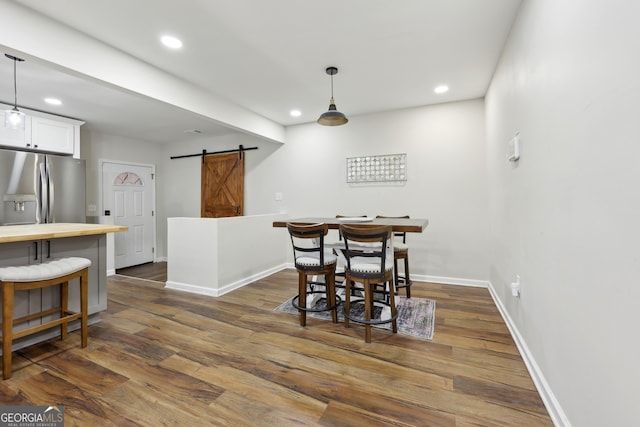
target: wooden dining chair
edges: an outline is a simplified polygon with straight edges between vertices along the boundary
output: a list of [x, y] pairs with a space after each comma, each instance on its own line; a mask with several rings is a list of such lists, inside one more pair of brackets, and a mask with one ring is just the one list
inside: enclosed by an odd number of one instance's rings
[[[353, 218], [367, 218], [367, 215], [358, 215], [354, 216], [346, 215], [336, 215], [335, 217], [336, 219]], [[340, 233], [338, 233], [339, 240], [342, 240], [342, 237]]]
[[[345, 271], [339, 259], [338, 265], [336, 271], [336, 286], [339, 288], [344, 288], [344, 285], [340, 284], [345, 280]], [[336, 215], [335, 217], [336, 219], [347, 218], [367, 218], [367, 215], [358, 215], [354, 216], [346, 215]], [[338, 239], [341, 243], [342, 237], [338, 229]], [[334, 249], [334, 254], [339, 255], [336, 248]]]
[[[406, 242], [406, 232], [393, 232], [394, 238], [394, 270], [396, 289], [398, 292], [400, 288], [406, 289], [406, 298], [411, 298], [411, 289], [412, 282], [410, 278], [409, 261], [409, 248]], [[409, 215], [394, 217], [377, 215], [376, 218], [403, 218], [410, 219]], [[400, 275], [398, 268], [399, 261], [403, 261], [403, 275]]]
[[[332, 311], [332, 322], [337, 323], [337, 306], [342, 300], [336, 296], [335, 285], [335, 273], [337, 258], [335, 254], [325, 251], [324, 239], [328, 231], [328, 225], [323, 223], [313, 224], [286, 223], [290, 235], [293, 249], [295, 267], [298, 272], [299, 278], [298, 295], [292, 299], [292, 304], [299, 312], [300, 326], [306, 326], [306, 312]], [[322, 293], [326, 304], [307, 306], [307, 296], [314, 296]], [[324, 277], [324, 282], [319, 282], [312, 277], [320, 275]]]
[[[395, 301], [395, 289], [393, 273], [393, 256], [390, 252], [389, 243], [392, 236], [392, 226], [358, 225], [341, 224], [339, 228], [345, 244], [346, 268], [346, 283], [344, 307], [344, 321], [345, 327], [350, 327], [350, 321], [365, 325], [365, 342], [371, 343], [371, 326], [379, 324], [392, 323], [392, 331], [397, 334], [397, 313]], [[354, 303], [364, 303], [364, 316], [356, 316], [351, 314], [352, 302], [351, 287], [357, 282], [363, 285], [364, 300], [354, 301]], [[387, 319], [373, 317], [375, 305], [390, 307], [391, 316]], [[376, 287], [383, 283], [387, 289], [388, 299], [374, 299]]]

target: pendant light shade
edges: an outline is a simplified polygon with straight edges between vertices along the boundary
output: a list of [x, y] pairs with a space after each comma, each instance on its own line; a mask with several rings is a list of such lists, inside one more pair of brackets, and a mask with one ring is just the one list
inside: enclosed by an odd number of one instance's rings
[[5, 111], [5, 120], [4, 127], [15, 130], [25, 130], [25, 114], [19, 111], [17, 104], [17, 87], [16, 66], [17, 62], [21, 62], [25, 60], [8, 54], [5, 54], [6, 57], [14, 61], [14, 104], [13, 108]]
[[321, 115], [317, 121], [317, 123], [322, 125], [329, 126], [337, 126], [346, 124], [348, 120], [345, 115], [337, 110], [334, 99], [333, 94], [333, 76], [338, 73], [337, 67], [328, 67], [325, 72], [331, 76], [331, 97], [330, 102], [329, 109]]

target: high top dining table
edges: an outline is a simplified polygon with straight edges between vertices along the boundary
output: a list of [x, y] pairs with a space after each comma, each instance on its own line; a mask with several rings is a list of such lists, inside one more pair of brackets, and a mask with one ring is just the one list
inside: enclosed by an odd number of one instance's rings
[[359, 224], [382, 225], [391, 225], [394, 232], [415, 232], [420, 233], [424, 231], [428, 225], [428, 219], [408, 218], [374, 218], [370, 217], [366, 218], [356, 217], [337, 218], [333, 217], [305, 217], [303, 218], [293, 218], [286, 221], [273, 221], [273, 227], [286, 227], [287, 222], [301, 223], [304, 224], [327, 223], [330, 229], [338, 229], [341, 224]]

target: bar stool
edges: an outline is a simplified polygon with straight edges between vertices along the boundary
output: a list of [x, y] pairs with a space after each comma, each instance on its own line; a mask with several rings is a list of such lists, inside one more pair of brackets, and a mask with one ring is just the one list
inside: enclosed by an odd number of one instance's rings
[[[352, 226], [340, 224], [340, 231], [345, 243], [345, 254], [347, 262], [346, 271], [346, 284], [344, 308], [344, 321], [345, 327], [349, 327], [349, 321], [365, 325], [365, 342], [371, 343], [371, 326], [380, 324], [392, 323], [392, 331], [397, 334], [397, 313], [395, 301], [395, 284], [394, 284], [392, 255], [388, 252], [388, 242], [392, 237], [392, 228], [388, 226]], [[364, 295], [364, 316], [360, 317], [351, 314], [351, 287], [354, 282], [362, 283]], [[391, 315], [388, 319], [373, 319], [374, 302], [380, 305], [389, 306]], [[388, 294], [389, 300], [374, 300], [375, 287], [381, 284], [388, 284]]]
[[[0, 268], [0, 286], [2, 290], [3, 301], [2, 306], [2, 343], [3, 379], [11, 378], [12, 346], [14, 340], [53, 327], [60, 326], [61, 339], [66, 339], [68, 322], [79, 319], [81, 323], [81, 348], [87, 347], [88, 325], [88, 269], [91, 264], [89, 259], [77, 257], [70, 257], [39, 264], [6, 267]], [[16, 319], [13, 318], [14, 295], [16, 291], [39, 289], [60, 284], [60, 306], [24, 316]], [[68, 311], [68, 281], [79, 277], [80, 287], [80, 312]], [[39, 325], [13, 332], [15, 325], [54, 314], [58, 314], [59, 318], [45, 322]]]
[[[337, 288], [345, 288], [345, 286], [341, 284], [344, 281], [346, 273], [345, 274], [344, 266], [339, 257], [336, 269], [336, 280], [335, 280]], [[346, 215], [341, 215], [339, 214], [335, 216], [336, 219], [353, 218], [367, 218], [367, 215], [356, 215], [352, 216]], [[338, 238], [339, 242], [342, 242], [342, 237], [338, 229]], [[339, 255], [337, 251], [340, 249], [333, 249], [333, 254]]]
[[[337, 260], [337, 256], [329, 252], [325, 252], [324, 243], [324, 238], [328, 231], [328, 224], [322, 223], [309, 225], [292, 223], [288, 223], [287, 227], [291, 237], [295, 266], [299, 275], [299, 286], [298, 295], [292, 299], [292, 305], [299, 310], [300, 326], [306, 326], [306, 312], [332, 311], [332, 321], [337, 324], [337, 307], [341, 300], [336, 296], [335, 285], [335, 272]], [[307, 305], [307, 296], [314, 296], [318, 294], [323, 294], [326, 302], [324, 307], [317, 308]], [[313, 276], [324, 275], [324, 283], [310, 280]], [[322, 286], [324, 290], [318, 290], [315, 286]]]
[[[407, 298], [411, 298], [411, 288], [412, 282], [410, 278], [409, 261], [409, 248], [406, 242], [406, 232], [394, 232], [394, 237], [398, 239], [394, 241], [394, 272], [396, 285], [396, 289], [405, 288]], [[404, 269], [404, 276], [400, 276], [398, 270], [398, 261], [403, 261]], [[410, 215], [395, 217], [383, 216], [379, 215], [375, 218], [404, 218], [409, 219]]]

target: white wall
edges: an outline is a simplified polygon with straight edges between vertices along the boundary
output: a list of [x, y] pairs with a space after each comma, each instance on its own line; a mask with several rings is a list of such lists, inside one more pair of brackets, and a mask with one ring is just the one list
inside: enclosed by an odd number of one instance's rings
[[[425, 233], [407, 235], [411, 248], [412, 274], [426, 276], [431, 280], [453, 280], [460, 283], [478, 284], [488, 278], [487, 235], [487, 196], [484, 147], [484, 100], [473, 100], [376, 114], [350, 117], [347, 125], [340, 127], [323, 127], [314, 123], [287, 128], [285, 145], [273, 155], [273, 162], [281, 165], [282, 173], [272, 176], [273, 190], [283, 192], [282, 209], [294, 216], [377, 215], [395, 216], [408, 214], [413, 217], [428, 218], [430, 223]], [[400, 185], [346, 184], [346, 157], [395, 153], [407, 153], [407, 181]]]
[[287, 233], [273, 227], [272, 222], [286, 220], [286, 214], [265, 214], [223, 218], [168, 217], [168, 244], [167, 287], [205, 295], [219, 296], [279, 271], [286, 266], [291, 244]]
[[[164, 148], [164, 205], [157, 220], [166, 224], [166, 217], [187, 216], [200, 216], [200, 158], [169, 160], [170, 156], [237, 148], [240, 143], [245, 147], [258, 146], [258, 150], [246, 152], [245, 211], [247, 215], [286, 212], [293, 216], [378, 215], [408, 215], [430, 219], [430, 225], [424, 234], [410, 234], [412, 273], [436, 280], [483, 285], [489, 276], [486, 246], [488, 233], [487, 202], [484, 145], [484, 112], [483, 99], [385, 113], [351, 117], [348, 125], [340, 127], [324, 127], [313, 123], [287, 128], [286, 144], [277, 144], [246, 135], [236, 134], [212, 139], [204, 137], [187, 140]], [[390, 185], [347, 185], [345, 175], [347, 156], [408, 153], [408, 179], [406, 183]], [[283, 193], [283, 201], [275, 201], [275, 192]]]
[[[638, 383], [640, 379], [637, 312], [640, 299], [638, 241], [640, 237], [640, 181], [638, 127], [640, 112], [640, 27], [636, 21], [640, 13], [640, 3], [621, 0], [575, 2], [552, 0], [524, 1], [486, 98], [487, 132], [487, 156], [491, 229], [491, 283], [527, 346], [535, 363], [561, 406], [559, 420], [578, 426], [623, 426], [638, 424]], [[522, 141], [521, 161], [514, 165], [505, 160], [506, 143], [519, 130]], [[522, 296], [518, 300], [509, 295], [509, 284], [518, 273], [522, 279]]]

